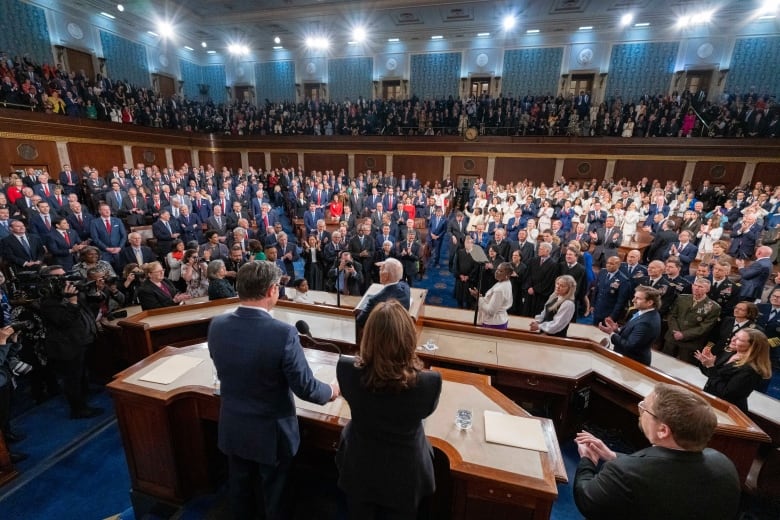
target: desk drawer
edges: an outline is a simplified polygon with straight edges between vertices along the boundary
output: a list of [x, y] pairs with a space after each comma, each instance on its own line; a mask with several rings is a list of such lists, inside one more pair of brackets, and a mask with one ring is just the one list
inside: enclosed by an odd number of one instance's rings
[[507, 386], [521, 388], [546, 393], [565, 395], [571, 394], [576, 388], [576, 382], [535, 374], [499, 371], [494, 377], [493, 386]]

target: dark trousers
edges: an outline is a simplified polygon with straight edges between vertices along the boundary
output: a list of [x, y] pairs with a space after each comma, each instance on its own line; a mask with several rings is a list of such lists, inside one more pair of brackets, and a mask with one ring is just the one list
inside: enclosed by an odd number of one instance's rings
[[286, 480], [290, 469], [291, 461], [283, 461], [275, 465], [265, 465], [233, 455], [229, 455], [229, 492], [230, 502], [233, 518], [237, 520], [248, 520], [262, 518], [269, 520], [284, 520], [290, 518], [289, 505], [285, 499], [284, 494]]
[[[401, 509], [391, 508], [377, 504], [353, 499], [348, 497], [349, 518], [352, 520], [417, 520], [427, 517], [423, 514], [418, 514], [418, 509]], [[398, 507], [408, 507], [410, 504], [398, 504]]]
[[83, 410], [86, 406], [86, 398], [88, 387], [85, 368], [84, 364], [85, 350], [81, 350], [79, 354], [73, 358], [65, 360], [61, 359], [51, 359], [50, 362], [54, 372], [62, 379], [62, 389], [70, 407], [71, 413]]

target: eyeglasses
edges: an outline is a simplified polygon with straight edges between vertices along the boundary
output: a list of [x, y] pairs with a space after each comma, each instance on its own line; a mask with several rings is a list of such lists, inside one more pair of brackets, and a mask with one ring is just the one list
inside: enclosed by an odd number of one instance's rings
[[640, 414], [640, 417], [642, 413], [645, 412], [657, 419], [657, 417], [655, 414], [645, 407], [645, 401], [643, 400], [638, 403], [639, 416]]

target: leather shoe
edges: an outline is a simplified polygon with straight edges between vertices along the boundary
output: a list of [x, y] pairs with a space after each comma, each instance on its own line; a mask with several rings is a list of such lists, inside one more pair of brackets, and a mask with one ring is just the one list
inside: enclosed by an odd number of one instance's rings
[[104, 410], [102, 408], [92, 407], [86, 407], [81, 409], [71, 412], [70, 417], [72, 419], [85, 419], [92, 418], [98, 416], [102, 414]]
[[26, 435], [21, 432], [10, 430], [8, 432], [4, 432], [5, 441], [9, 444], [19, 442], [25, 439]]
[[11, 462], [15, 464], [23, 461], [27, 459], [29, 456], [28, 454], [19, 452], [11, 452], [9, 454]]

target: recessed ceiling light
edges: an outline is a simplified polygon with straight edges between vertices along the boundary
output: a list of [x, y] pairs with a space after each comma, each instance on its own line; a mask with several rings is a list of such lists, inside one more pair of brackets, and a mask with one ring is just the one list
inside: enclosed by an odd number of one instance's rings
[[759, 17], [758, 19], [761, 20], [766, 20], [775, 19], [777, 15], [771, 14], [767, 15], [764, 15]]
[[279, 36], [275, 36], [273, 42], [278, 45], [279, 44], [281, 43], [281, 38]]
[[479, 37], [486, 37], [490, 36], [491, 33], [487, 32], [477, 33], [478, 38]]
[[441, 35], [435, 35], [430, 37], [432, 38], [430, 39], [435, 40], [439, 40], [443, 39], [443, 36]]
[[208, 46], [206, 42], [204, 41], [205, 42], [201, 42], [201, 47], [203, 48], [207, 48]]
[[642, 23], [638, 23], [634, 24], [634, 27], [646, 27], [650, 26], [650, 23], [648, 22], [640, 22]]
[[110, 14], [106, 12], [100, 12], [100, 16], [101, 15], [110, 19], [115, 19], [115, 16]]
[[509, 31], [515, 27], [517, 20], [515, 16], [510, 14], [504, 17], [502, 22], [502, 26], [505, 31]]
[[189, 51], [194, 51], [194, 49], [192, 47], [188, 46], [184, 46], [184, 50], [185, 49]]
[[216, 51], [214, 50], [209, 50], [208, 49], [207, 54], [216, 54]]
[[622, 26], [626, 26], [630, 24], [633, 20], [633, 14], [631, 13], [625, 13], [621, 18], [620, 23]]
[[540, 32], [540, 30], [538, 29], [529, 29], [525, 32], [528, 34], [536, 34]]
[[124, 8], [123, 4], [117, 4], [117, 6], [116, 7], [119, 12], [124, 12], [125, 8]]
[[583, 31], [592, 30], [593, 28], [593, 26], [582, 26], [578, 28], [580, 29], [578, 30]]
[[352, 33], [352, 40], [358, 43], [366, 40], [367, 36], [367, 32], [365, 28], [361, 26], [357, 26], [359, 27], [355, 27]]
[[273, 50], [282, 50], [283, 48], [283, 46], [279, 45], [277, 46], [273, 46]]
[[146, 32], [152, 36], [157, 37], [158, 37], [160, 36], [156, 33], [152, 31], [148, 31]]
[[398, 38], [388, 38], [387, 42], [398, 42], [401, 40]]

